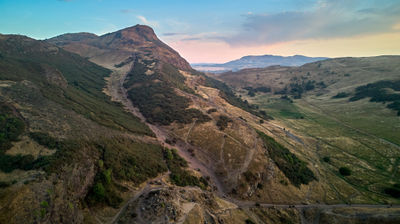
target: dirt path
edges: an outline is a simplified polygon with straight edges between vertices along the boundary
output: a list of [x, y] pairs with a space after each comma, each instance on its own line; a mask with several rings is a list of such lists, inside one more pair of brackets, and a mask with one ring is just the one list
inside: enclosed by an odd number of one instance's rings
[[[127, 76], [127, 72], [118, 71], [114, 71], [111, 75], [108, 80], [107, 89], [107, 93], [111, 96], [112, 100], [122, 103], [125, 109], [130, 112], [137, 117], [149, 127], [153, 131], [156, 136], [156, 138], [163, 146], [176, 149], [180, 156], [185, 159], [188, 163], [190, 168], [196, 170], [200, 170], [203, 176], [208, 176], [215, 185], [218, 195], [223, 196], [225, 195], [222, 185], [219, 180], [215, 175], [214, 172], [205, 165], [190, 155], [191, 154], [187, 151], [190, 147], [187, 143], [183, 142], [179, 142], [174, 145], [167, 144], [166, 141], [168, 135], [162, 128], [152, 124], [148, 123], [144, 117], [140, 112], [138, 108], [136, 108], [128, 98], [127, 92], [123, 85]], [[192, 127], [194, 126], [195, 122], [194, 122]]]
[[188, 131], [188, 132], [185, 138], [185, 142], [187, 143], [187, 141], [191, 132], [197, 121], [197, 119], [195, 119], [192, 124]]

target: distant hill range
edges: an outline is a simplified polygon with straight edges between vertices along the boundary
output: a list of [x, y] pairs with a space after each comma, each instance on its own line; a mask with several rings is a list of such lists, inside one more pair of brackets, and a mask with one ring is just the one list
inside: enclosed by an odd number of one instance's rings
[[236, 71], [247, 68], [262, 68], [274, 65], [289, 66], [300, 66], [309, 63], [327, 59], [329, 58], [324, 57], [309, 57], [301, 55], [287, 56], [288, 57], [283, 56], [271, 55], [263, 55], [259, 56], [245, 56], [239, 59], [224, 63], [220, 64], [208, 63], [202, 63], [192, 64], [193, 68], [194, 68], [200, 71], [218, 73], [229, 71]]

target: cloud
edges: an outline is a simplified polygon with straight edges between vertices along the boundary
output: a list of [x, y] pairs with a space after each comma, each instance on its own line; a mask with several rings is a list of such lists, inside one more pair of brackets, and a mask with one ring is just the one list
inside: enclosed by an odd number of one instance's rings
[[166, 36], [172, 36], [185, 35], [182, 33], [164, 33], [161, 35]]
[[139, 15], [137, 17], [143, 24], [153, 27], [159, 27], [159, 23], [156, 21], [150, 21], [143, 16]]
[[375, 5], [365, 7], [367, 1], [355, 0], [327, 0], [319, 1], [310, 11], [291, 11], [272, 14], [250, 14], [244, 15], [245, 21], [240, 29], [238, 33], [220, 38], [224, 41], [233, 46], [246, 46], [264, 44], [271, 44], [296, 40], [317, 39], [328, 39], [346, 37], [369, 34], [376, 34], [386, 32], [395, 32], [394, 26], [400, 21], [400, 2], [393, 1], [389, 4]]
[[190, 41], [203, 40], [203, 38], [197, 37], [187, 37], [189, 38], [184, 38], [180, 40], [182, 41]]

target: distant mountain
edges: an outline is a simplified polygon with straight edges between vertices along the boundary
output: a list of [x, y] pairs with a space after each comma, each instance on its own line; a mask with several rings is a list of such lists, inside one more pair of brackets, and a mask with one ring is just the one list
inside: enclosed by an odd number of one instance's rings
[[205, 63], [191, 64], [196, 69], [202, 71], [210, 72], [219, 73], [227, 71], [236, 71], [241, 69], [250, 68], [262, 68], [274, 65], [289, 66], [299, 66], [303, 65], [307, 63], [328, 59], [329, 58], [323, 57], [309, 57], [301, 55], [297, 55], [284, 57], [285, 56], [267, 55], [260, 56], [245, 56], [239, 59], [228, 62], [221, 64]]

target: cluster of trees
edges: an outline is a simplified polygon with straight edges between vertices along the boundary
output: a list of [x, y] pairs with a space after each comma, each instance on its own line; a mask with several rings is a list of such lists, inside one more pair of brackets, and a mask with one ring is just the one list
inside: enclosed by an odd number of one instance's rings
[[12, 143], [10, 142], [18, 140], [19, 136], [23, 133], [25, 129], [25, 125], [23, 121], [19, 118], [13, 115], [12, 112], [11, 108], [5, 105], [0, 105], [0, 151], [4, 151], [7, 150], [12, 147]]
[[64, 154], [68, 153], [69, 148], [75, 145], [70, 142], [66, 141], [62, 141], [54, 138], [45, 133], [36, 132], [34, 133], [29, 133], [29, 136], [40, 144], [45, 146], [49, 148], [58, 150], [55, 154], [48, 156], [43, 156], [36, 158], [32, 155], [11, 155], [5, 154], [5, 151], [0, 152], [0, 169], [4, 172], [10, 172], [16, 169], [29, 170], [43, 168], [45, 171], [50, 172], [54, 171], [56, 169], [52, 169], [60, 165], [59, 164], [58, 161], [64, 159]]
[[63, 141], [61, 141], [57, 139], [50, 136], [49, 134], [41, 132], [30, 132], [29, 134], [30, 138], [37, 142], [37, 143], [46, 147], [50, 149], [58, 149], [63, 147], [62, 144], [64, 144]]
[[255, 95], [255, 93], [259, 92], [266, 93], [271, 92], [271, 88], [267, 87], [266, 87], [262, 86], [264, 87], [259, 87], [255, 88], [251, 87], [245, 87], [244, 89], [248, 91], [248, 95], [252, 97], [256, 96]]
[[118, 207], [122, 200], [119, 195], [120, 187], [118, 182], [123, 181], [130, 181], [136, 184], [140, 184], [150, 178], [154, 178], [159, 174], [167, 171], [167, 167], [163, 157], [162, 147], [158, 145], [140, 143], [124, 138], [113, 138], [111, 139], [104, 139], [94, 144], [94, 145], [100, 152], [101, 157], [98, 161], [97, 167], [97, 171], [94, 183], [86, 199], [89, 204], [93, 205], [97, 203], [103, 203], [113, 207]]
[[220, 115], [216, 124], [219, 128], [221, 131], [225, 129], [226, 128], [227, 128], [229, 122], [232, 122], [232, 119], [224, 115]]
[[168, 168], [171, 172], [170, 177], [172, 183], [178, 186], [197, 186], [205, 190], [208, 186], [208, 184], [207, 180], [202, 177], [197, 177], [192, 175], [186, 170], [185, 169], [188, 165], [186, 161], [181, 157], [177, 154], [176, 150], [172, 149], [165, 149], [164, 152], [164, 157], [166, 161]]
[[150, 178], [154, 178], [160, 173], [167, 171], [167, 167], [163, 159], [162, 147], [158, 145], [147, 144], [135, 142], [128, 139], [118, 138], [116, 139], [110, 139], [104, 140], [98, 144], [97, 148], [99, 149], [106, 168], [114, 170], [113, 175], [117, 180], [122, 180], [131, 181], [136, 184], [139, 184]]
[[122, 201], [122, 198], [118, 194], [116, 188], [117, 187], [113, 179], [113, 172], [111, 168], [105, 169], [104, 165], [102, 160], [99, 160], [99, 164], [97, 173], [95, 177], [94, 184], [87, 195], [86, 199], [89, 204], [93, 205], [97, 203], [104, 203], [112, 207], [117, 208]]
[[400, 91], [400, 80], [397, 81], [380, 81], [357, 87], [354, 96], [349, 99], [351, 101], [356, 101], [364, 98], [371, 97], [370, 102], [392, 102], [386, 106], [389, 108], [398, 111], [397, 115], [400, 116], [400, 94], [394, 91]]
[[48, 164], [47, 157], [41, 157], [37, 159], [31, 155], [12, 155], [6, 154], [6, 151], [12, 147], [12, 141], [17, 141], [22, 134], [25, 130], [25, 122], [13, 114], [13, 110], [8, 105], [2, 104], [0, 107], [0, 170], [7, 173], [12, 171], [16, 169], [27, 170], [36, 169], [44, 166]]
[[275, 94], [284, 95], [288, 94], [292, 96], [296, 99], [300, 99], [305, 92], [313, 90], [318, 87], [319, 88], [325, 88], [326, 86], [324, 82], [318, 82], [318, 84], [315, 80], [311, 80], [305, 81], [304, 80], [301, 82], [293, 82], [281, 90], [280, 91], [276, 91]]
[[288, 150], [288, 149], [277, 142], [271, 137], [263, 133], [264, 132], [257, 131], [259, 135], [263, 141], [266, 148], [271, 158], [275, 163], [281, 171], [282, 171], [292, 184], [298, 187], [302, 184], [308, 184], [309, 182], [317, 179], [311, 170], [307, 167], [307, 163], [301, 160], [295, 155]]

